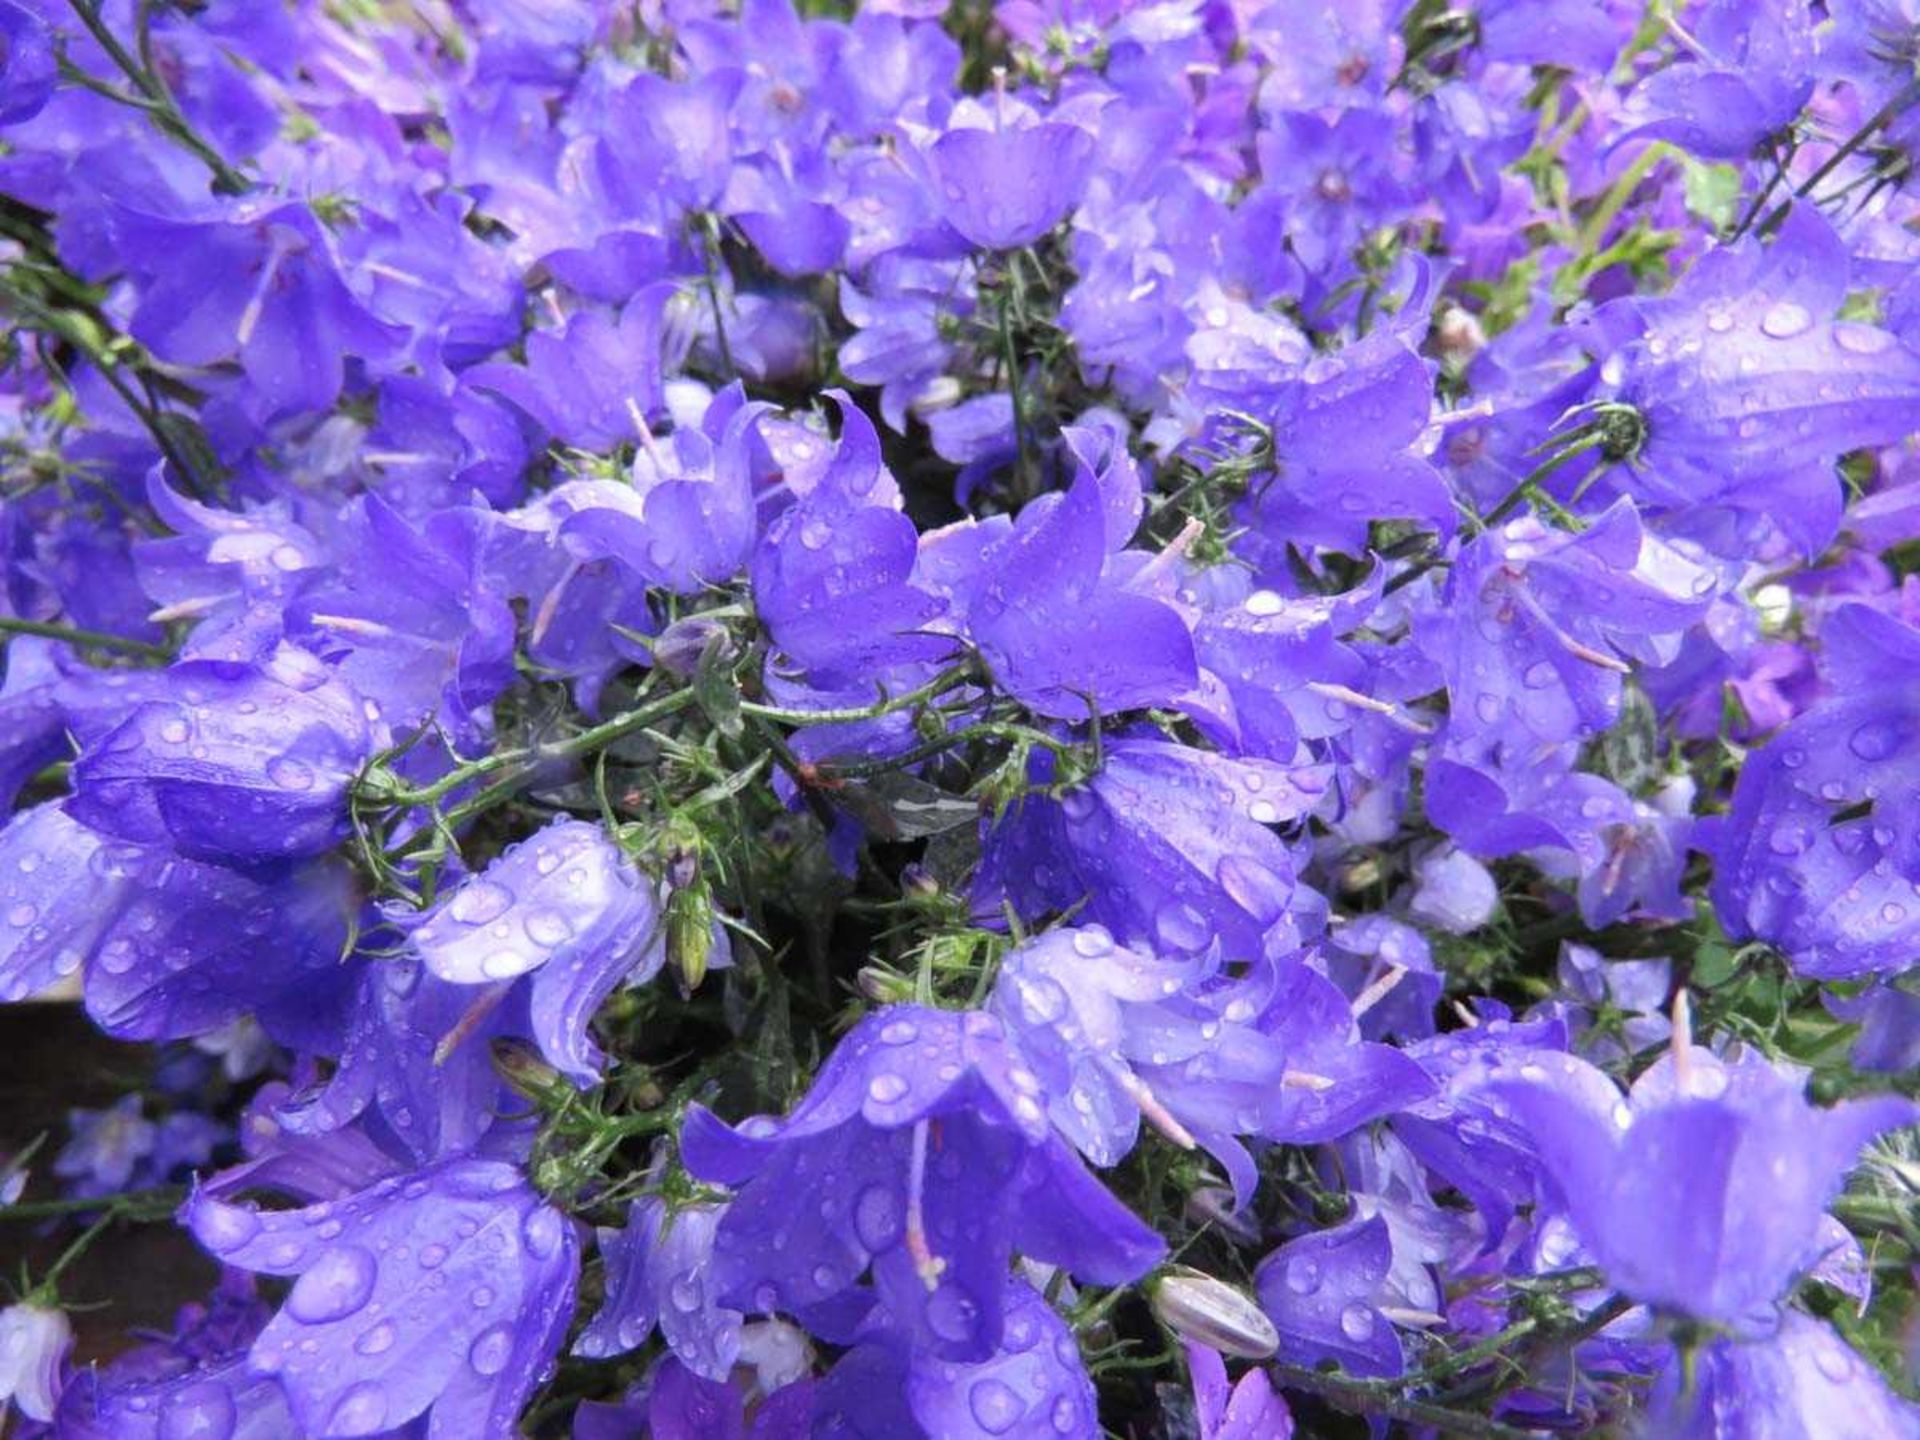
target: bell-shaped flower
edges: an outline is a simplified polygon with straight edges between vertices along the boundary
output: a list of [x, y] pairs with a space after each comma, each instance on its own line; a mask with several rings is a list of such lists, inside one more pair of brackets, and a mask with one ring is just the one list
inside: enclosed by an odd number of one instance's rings
[[1010, 952], [1001, 963], [988, 1008], [1001, 1017], [1042, 1080], [1053, 1126], [1097, 1165], [1116, 1165], [1133, 1147], [1142, 1115], [1176, 1143], [1191, 1148], [1195, 1139], [1151, 1089], [1140, 1069], [1185, 1061], [1205, 1051], [1219, 1056], [1248, 1051], [1249, 1080], [1269, 1080], [1281, 1070], [1281, 1054], [1245, 1024], [1225, 1023], [1204, 1006], [1182, 1002], [1183, 993], [1207, 968], [1200, 958], [1175, 963], [1117, 944], [1103, 927], [1054, 928]]
[[1230, 1386], [1224, 1362], [1215, 1350], [1190, 1340], [1184, 1346], [1192, 1383], [1200, 1440], [1291, 1440], [1294, 1430], [1291, 1413], [1262, 1370], [1251, 1367], [1238, 1382]]
[[1118, 554], [1131, 535], [1118, 500], [1108, 501], [1130, 472], [1106, 467], [1116, 479], [1103, 487], [1101, 472], [1075, 456], [1076, 476], [1066, 491], [1047, 495], [1027, 505], [1003, 539], [981, 551], [965, 601], [965, 625], [998, 684], [1040, 715], [1072, 720], [1171, 703], [1197, 682], [1193, 639], [1175, 608], [1127, 584]]
[[1325, 771], [1316, 767], [1287, 768], [1264, 761], [1238, 760], [1158, 739], [1131, 738], [1108, 744], [1100, 771], [1056, 801], [1030, 793], [991, 830], [975, 889], [976, 911], [993, 915], [1004, 897], [1024, 918], [1078, 907], [1081, 918], [1104, 925], [1120, 942], [1174, 957], [1202, 953], [1216, 941], [1228, 955], [1262, 954], [1269, 934], [1284, 935], [1297, 893], [1292, 853], [1270, 826], [1300, 820], [1316, 806], [1325, 787]]
[[1433, 388], [1427, 362], [1391, 332], [1382, 329], [1334, 354], [1312, 358], [1255, 412], [1264, 418], [1270, 414], [1276, 463], [1273, 474], [1255, 477], [1236, 515], [1250, 528], [1251, 558], [1269, 570], [1283, 571], [1286, 545], [1325, 547], [1356, 555], [1366, 553], [1370, 523], [1391, 517], [1417, 521], [1447, 539], [1458, 521], [1453, 498], [1439, 471], [1419, 453], [1419, 443], [1433, 416]]
[[1909, 967], [1920, 932], [1920, 839], [1912, 798], [1920, 784], [1920, 691], [1904, 678], [1920, 656], [1920, 631], [1868, 605], [1844, 606], [1823, 628], [1826, 651], [1823, 669], [1833, 693], [1748, 753], [1735, 784], [1731, 812], [1710, 830], [1716, 869], [1711, 894], [1722, 923], [1734, 939], [1757, 938], [1781, 950], [1800, 974], [1840, 980], [1875, 972], [1898, 973]]
[[586, 450], [605, 452], [637, 439], [639, 429], [665, 408], [662, 369], [664, 315], [673, 287], [662, 283], [639, 292], [613, 319], [598, 309], [582, 309], [569, 317], [560, 331], [538, 330], [527, 337], [525, 365], [499, 361], [475, 366], [464, 373], [463, 382], [509, 400], [553, 439]]
[[1257, 1270], [1254, 1283], [1263, 1307], [1279, 1333], [1279, 1357], [1308, 1368], [1333, 1359], [1345, 1372], [1361, 1376], [1397, 1376], [1406, 1365], [1399, 1337], [1380, 1307], [1389, 1300], [1385, 1287], [1392, 1265], [1393, 1246], [1387, 1221], [1377, 1216], [1295, 1238], [1266, 1258]]
[[1673, 1051], [1622, 1096], [1599, 1071], [1572, 1056], [1532, 1058], [1491, 1083], [1530, 1139], [1576, 1233], [1613, 1286], [1638, 1301], [1694, 1318], [1728, 1325], [1755, 1324], [1825, 1252], [1821, 1220], [1863, 1146], [1876, 1135], [1920, 1119], [1920, 1105], [1892, 1096], [1855, 1099], [1823, 1111], [1806, 1102], [1803, 1077], [1752, 1055], [1733, 1063], [1692, 1047], [1682, 1030], [1676, 1030]]
[[1003, 1333], [993, 1353], [972, 1362], [944, 1359], [913, 1346], [909, 1335], [879, 1315], [816, 1390], [813, 1406], [815, 1440], [999, 1440], [1093, 1440], [1101, 1434], [1093, 1385], [1081, 1360], [1077, 1337], [1044, 1297], [1024, 1280], [1008, 1276], [1002, 1282]]
[[59, 73], [54, 49], [45, 21], [31, 9], [9, 0], [0, 0], [0, 97], [0, 126], [18, 125], [35, 117], [52, 95]]
[[1594, 735], [1618, 717], [1623, 679], [1634, 661], [1656, 665], [1672, 658], [1679, 635], [1702, 616], [1715, 585], [1713, 573], [1644, 531], [1633, 505], [1622, 500], [1580, 533], [1555, 532], [1531, 518], [1516, 519], [1466, 545], [1452, 571], [1447, 605], [1419, 617], [1417, 635], [1420, 646], [1445, 672], [1453, 726], [1459, 734], [1485, 738], [1519, 736], [1545, 745]]
[[624, 1229], [599, 1228], [598, 1246], [607, 1279], [603, 1306], [575, 1343], [574, 1353], [598, 1359], [633, 1351], [646, 1342], [656, 1326], [675, 1357], [693, 1373], [711, 1381], [725, 1381], [740, 1356], [742, 1315], [717, 1303], [711, 1279], [713, 1247], [724, 1206], [694, 1203], [670, 1207], [656, 1196], [632, 1203]]
[[1773, 1333], [1759, 1339], [1715, 1338], [1685, 1361], [1676, 1353], [1657, 1376], [1645, 1403], [1645, 1434], [1671, 1440], [1853, 1440], [1858, 1436], [1905, 1440], [1920, 1435], [1920, 1408], [1892, 1391], [1873, 1364], [1855, 1351], [1830, 1324], [1789, 1308]]
[[101, 738], [86, 745], [74, 766], [70, 815], [103, 834], [145, 845], [169, 845], [191, 859], [246, 865], [318, 854], [345, 838], [349, 830], [348, 788], [376, 747], [378, 732], [358, 694], [307, 653], [283, 646], [263, 665], [239, 670], [207, 660], [182, 662], [166, 671], [159, 691]]
[[324, 412], [332, 407], [345, 381], [347, 356], [376, 361], [395, 352], [405, 332], [376, 319], [344, 284], [330, 234], [306, 203], [272, 202], [243, 208], [228, 219], [167, 219], [123, 210], [119, 240], [150, 273], [128, 327], [161, 360], [184, 366], [210, 366], [238, 359], [262, 420], [281, 414]]
[[682, 1128], [682, 1158], [696, 1177], [737, 1189], [716, 1237], [712, 1272], [721, 1303], [757, 1312], [807, 1313], [847, 1297], [870, 1269], [880, 1305], [918, 1349], [955, 1362], [984, 1360], [998, 1349], [1005, 1333], [1004, 1284], [1013, 1252], [1063, 1267], [1089, 1283], [1120, 1284], [1139, 1277], [1163, 1254], [1165, 1244], [1095, 1181], [1047, 1121], [1045, 1092], [993, 1015], [896, 1006], [869, 1016], [835, 1050], [804, 1101], [783, 1121], [762, 1117], [731, 1128], [697, 1107]]
[[580, 1250], [573, 1223], [537, 1195], [512, 1166], [488, 1160], [459, 1160], [384, 1180], [344, 1200], [273, 1212], [220, 1200], [203, 1190], [189, 1200], [182, 1215], [198, 1240], [223, 1264], [294, 1279], [285, 1302], [249, 1348], [251, 1370], [277, 1378], [303, 1431], [327, 1437], [371, 1436], [431, 1411], [435, 1434], [489, 1436], [512, 1434], [519, 1414], [552, 1362], [571, 1316]]
[[678, 428], [664, 444], [643, 429], [630, 485], [599, 481], [590, 494], [606, 503], [580, 505], [562, 520], [557, 533], [566, 551], [583, 567], [606, 557], [624, 564], [653, 584], [680, 594], [696, 594], [706, 586], [731, 580], [746, 564], [756, 535], [757, 510], [753, 486], [753, 453], [756, 422], [770, 407], [746, 402], [737, 384], [715, 397], [698, 427]]
[[938, 597], [912, 584], [917, 550], [917, 528], [889, 497], [897, 493], [883, 466], [877, 432], [860, 408], [844, 394], [834, 393], [842, 418], [841, 438], [825, 471], [800, 499], [769, 526], [752, 556], [751, 575], [756, 610], [785, 660], [821, 685], [859, 679], [874, 670], [916, 660], [939, 658], [953, 649], [952, 639], [927, 631], [944, 607]]
[[956, 103], [945, 132], [924, 148], [924, 162], [941, 214], [969, 243], [986, 250], [1015, 250], [1042, 238], [1077, 204], [1088, 182], [1095, 136], [1070, 122], [1040, 118], [1029, 106], [1000, 94]]
[[1752, 6], [1741, 0], [1711, 0], [1688, 19], [1685, 41], [1677, 43], [1674, 62], [1642, 79], [1629, 96], [1621, 119], [1625, 128], [1612, 142], [1617, 145], [1630, 140], [1667, 140], [1703, 160], [1746, 161], [1764, 142], [1781, 134], [1797, 118], [1814, 91], [1814, 16], [1802, 6]]
[[65, 1382], [64, 1365], [73, 1345], [73, 1331], [66, 1312], [27, 1300], [0, 1309], [0, 1419], [4, 1419], [10, 1404], [31, 1421], [52, 1422]]
[[1720, 549], [1749, 554], [1752, 537], [1717, 533], [1707, 522], [1716, 509], [1770, 525], [1802, 554], [1818, 554], [1838, 531], [1845, 492], [1833, 468], [1839, 457], [1852, 450], [1895, 443], [1911, 432], [1915, 404], [1920, 402], [1920, 355], [1885, 328], [1836, 317], [1849, 288], [1846, 246], [1816, 210], [1801, 203], [1769, 244], [1751, 236], [1703, 257], [1668, 296], [1612, 300], [1595, 315], [1596, 340], [1603, 349], [1600, 398], [1632, 407], [1645, 433], [1632, 441], [1620, 487], [1652, 511], [1684, 516], [1687, 527]]

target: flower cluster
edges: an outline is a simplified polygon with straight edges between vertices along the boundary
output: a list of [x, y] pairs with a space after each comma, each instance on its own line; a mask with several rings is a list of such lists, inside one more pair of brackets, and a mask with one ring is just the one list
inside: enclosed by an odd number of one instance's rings
[[[151, 1078], [0, 1173], [0, 1225], [73, 1224], [0, 1321], [0, 1419], [60, 1440], [906, 1439], [1580, 1434], [1914, 1440], [1920, 1343], [1920, 191], [1920, 7], [1911, 0], [872, 0], [0, 0], [0, 863], [0, 1000], [74, 1000]], [[217, 1288], [130, 1349], [97, 1337], [69, 1262], [125, 1225], [175, 1220], [219, 1267]]]

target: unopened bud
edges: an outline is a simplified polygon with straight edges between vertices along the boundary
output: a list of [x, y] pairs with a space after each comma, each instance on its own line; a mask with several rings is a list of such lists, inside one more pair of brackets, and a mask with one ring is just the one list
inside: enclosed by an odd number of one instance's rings
[[914, 984], [912, 979], [879, 965], [869, 965], [861, 968], [856, 977], [856, 984], [862, 995], [875, 1004], [883, 1005], [912, 1002], [914, 996]]
[[667, 943], [669, 960], [678, 970], [688, 991], [698, 988], [707, 973], [712, 944], [713, 914], [706, 886], [697, 884], [684, 889], [675, 889], [669, 902]]
[[537, 1099], [562, 1083], [562, 1076], [533, 1046], [524, 1041], [510, 1038], [495, 1038], [490, 1045], [490, 1058], [494, 1069], [504, 1083], [521, 1095]]
[[1197, 1271], [1178, 1268], [1157, 1284], [1151, 1298], [1152, 1308], [1162, 1323], [1178, 1334], [1224, 1354], [1255, 1360], [1271, 1357], [1277, 1350], [1279, 1338], [1275, 1327], [1250, 1296], [1229, 1284]]
[[1435, 347], [1443, 363], [1455, 374], [1463, 372], [1488, 342], [1480, 321], [1469, 311], [1457, 305], [1442, 309], [1435, 319], [1433, 332]]
[[671, 622], [651, 643], [655, 662], [680, 679], [692, 679], [711, 648], [720, 663], [730, 662], [737, 650], [724, 624], [707, 616], [696, 615]]
[[1187, 1218], [1197, 1224], [1208, 1226], [1247, 1246], [1257, 1245], [1262, 1238], [1258, 1227], [1242, 1212], [1235, 1208], [1234, 1196], [1229, 1189], [1219, 1186], [1205, 1186], [1191, 1192], [1184, 1207]]
[[366, 803], [377, 805], [391, 803], [395, 798], [408, 792], [410, 787], [400, 775], [383, 765], [376, 764], [369, 767], [354, 780], [353, 789], [355, 797]]
[[941, 892], [941, 887], [936, 877], [922, 865], [913, 861], [904, 867], [901, 874], [901, 884], [904, 895], [909, 899], [922, 900], [937, 898]]

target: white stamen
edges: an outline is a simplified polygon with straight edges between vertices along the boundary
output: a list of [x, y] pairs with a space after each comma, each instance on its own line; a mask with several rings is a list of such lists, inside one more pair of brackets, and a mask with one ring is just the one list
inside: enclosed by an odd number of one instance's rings
[[1190, 1132], [1172, 1115], [1144, 1081], [1130, 1071], [1121, 1070], [1116, 1074], [1123, 1088], [1149, 1121], [1163, 1136], [1184, 1149], [1194, 1149], [1197, 1142]]
[[905, 1245], [919, 1277], [930, 1294], [938, 1289], [940, 1278], [947, 1268], [946, 1259], [933, 1255], [928, 1241], [924, 1220], [924, 1185], [930, 1122], [922, 1120], [914, 1125], [908, 1182], [908, 1202], [905, 1233]]
[[1356, 1019], [1372, 1008], [1396, 987], [1408, 972], [1406, 967], [1396, 965], [1390, 967], [1381, 975], [1368, 984], [1351, 1003], [1351, 1012]]
[[1431, 734], [1431, 727], [1409, 715], [1396, 705], [1362, 693], [1340, 684], [1328, 682], [1308, 682], [1304, 688], [1329, 700], [1335, 700], [1382, 715], [1398, 726], [1416, 734]]

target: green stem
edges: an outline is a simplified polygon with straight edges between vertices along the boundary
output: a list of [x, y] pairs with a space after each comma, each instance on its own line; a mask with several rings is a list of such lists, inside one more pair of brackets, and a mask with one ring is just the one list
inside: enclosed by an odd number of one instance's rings
[[1424, 1383], [1441, 1380], [1474, 1367], [1484, 1360], [1492, 1358], [1516, 1341], [1525, 1338], [1539, 1328], [1539, 1321], [1529, 1316], [1466, 1349], [1450, 1355], [1422, 1369], [1420, 1378]]
[[744, 701], [740, 704], [742, 712], [762, 719], [800, 727], [818, 725], [860, 722], [915, 707], [952, 689], [972, 674], [973, 662], [970, 658], [950, 667], [925, 684], [914, 690], [880, 700], [869, 706], [827, 710], [792, 710]]
[[[378, 790], [365, 798], [384, 805], [407, 808], [435, 803], [463, 786], [508, 767], [523, 767], [520, 773], [491, 788], [511, 786], [524, 779], [529, 770], [551, 762], [589, 754], [693, 704], [696, 697], [691, 689], [676, 691], [649, 704], [639, 706], [559, 742], [500, 751], [458, 767], [431, 784], [416, 789]], [[449, 821], [474, 803], [470, 800], [448, 815]]]
[[1026, 410], [1012, 319], [1013, 282], [1010, 276], [1000, 293], [998, 307], [998, 330], [1013, 412], [1016, 447], [1016, 469], [1014, 489], [1016, 495], [1025, 499], [1033, 470], [1026, 419]]
[[44, 622], [12, 617], [0, 617], [0, 634], [12, 633], [30, 635], [66, 641], [80, 647], [112, 651], [169, 662], [173, 657], [171, 651], [165, 647], [117, 635], [49, 622]]
[[246, 177], [232, 167], [217, 150], [195, 131], [156, 72], [129, 53], [100, 16], [95, 0], [69, 0], [69, 5], [105, 53], [139, 91], [147, 103], [136, 106], [146, 112], [156, 127], [196, 156], [214, 176], [215, 189], [227, 195], [245, 195], [252, 187]]
[[732, 381], [739, 373], [730, 348], [719, 290], [718, 279], [720, 261], [718, 223], [711, 215], [705, 217], [705, 238], [703, 249], [705, 276], [704, 284], [713, 314], [716, 344], [727, 378]]
[[105, 1196], [65, 1198], [22, 1202], [0, 1207], [0, 1223], [26, 1223], [101, 1210], [130, 1219], [158, 1219], [172, 1214], [187, 1194], [183, 1186], [162, 1186]]
[[1350, 1414], [1379, 1416], [1431, 1427], [1445, 1435], [1468, 1437], [1472, 1440], [1532, 1440], [1532, 1433], [1475, 1415], [1467, 1414], [1434, 1404], [1402, 1397], [1376, 1384], [1276, 1362], [1272, 1368], [1283, 1385], [1317, 1395]]
[[1598, 250], [1607, 230], [1625, 207], [1638, 187], [1671, 152], [1671, 148], [1664, 140], [1651, 143], [1619, 177], [1598, 204], [1581, 229], [1578, 252], [1582, 261], [1590, 260]]
[[[1815, 188], [1874, 136], [1920, 97], [1920, 79], [1903, 88], [1844, 142], [1795, 190], [1793, 199], [1809, 198]], [[1760, 228], [1763, 233], [1770, 230], [1784, 219], [1793, 202], [1789, 199], [1772, 211]]]
[[1537, 466], [1518, 482], [1480, 522], [1481, 529], [1493, 529], [1510, 517], [1529, 496], [1536, 495], [1538, 484], [1572, 459], [1604, 443], [1604, 437], [1597, 431], [1575, 441]]

